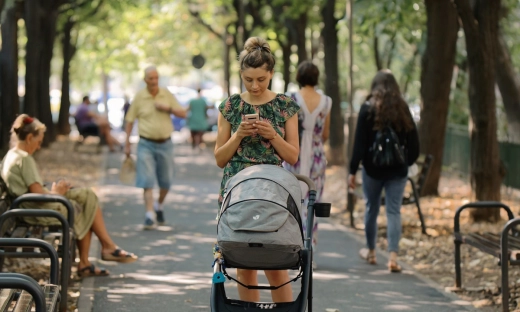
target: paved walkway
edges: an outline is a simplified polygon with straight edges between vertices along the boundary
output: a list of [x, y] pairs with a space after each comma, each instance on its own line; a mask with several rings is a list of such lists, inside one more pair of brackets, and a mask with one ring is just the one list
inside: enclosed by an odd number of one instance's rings
[[[136, 311], [170, 312], [209, 311], [209, 303], [212, 271], [211, 267], [212, 255], [211, 250], [215, 239], [216, 227], [217, 195], [222, 171], [216, 166], [211, 152], [193, 153], [187, 145], [176, 145], [176, 180], [167, 199], [165, 215], [168, 224], [153, 231], [142, 231], [144, 213], [142, 191], [134, 187], [120, 185], [118, 181], [118, 171], [122, 158], [122, 154], [108, 154], [105, 165], [106, 173], [100, 196], [102, 201], [108, 230], [121, 247], [137, 254], [141, 258], [133, 264], [120, 264], [98, 261], [99, 265], [107, 267], [111, 272], [110, 277], [85, 278], [80, 293], [79, 312]], [[319, 267], [314, 276], [314, 311], [471, 311], [470, 304], [438, 289], [435, 284], [419, 276], [408, 268], [401, 274], [389, 274], [384, 265], [387, 259], [384, 253], [378, 253], [378, 266], [370, 266], [359, 259], [357, 252], [363, 245], [358, 236], [348, 229], [329, 220], [322, 220], [320, 227], [320, 242], [315, 257]], [[227, 280], [226, 289], [231, 297], [236, 298], [236, 284]], [[99, 248], [95, 242], [90, 255], [99, 259]], [[293, 284], [295, 296], [299, 291], [299, 281]], [[262, 300], [270, 301], [268, 292], [262, 292]]]

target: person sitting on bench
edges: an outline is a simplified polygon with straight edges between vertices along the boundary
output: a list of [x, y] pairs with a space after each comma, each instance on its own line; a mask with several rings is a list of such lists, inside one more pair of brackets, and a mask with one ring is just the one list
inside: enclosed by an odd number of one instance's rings
[[[12, 196], [17, 197], [26, 193], [51, 194], [56, 194], [64, 196], [73, 204], [75, 216], [72, 227], [77, 241], [80, 260], [78, 267], [78, 273], [79, 277], [90, 276], [105, 276], [109, 274], [107, 270], [95, 267], [88, 259], [92, 232], [98, 237], [102, 247], [101, 258], [106, 261], [114, 261], [124, 263], [128, 263], [136, 261], [138, 257], [119, 248], [113, 241], [107, 232], [97, 196], [90, 188], [72, 188], [70, 183], [64, 179], [54, 182], [50, 190], [44, 187], [43, 181], [39, 174], [34, 158], [32, 157], [33, 153], [39, 149], [47, 127], [37, 119], [31, 117], [26, 114], [21, 114], [16, 119], [11, 129], [11, 147], [0, 164], [0, 174]], [[23, 220], [30, 224], [49, 225], [60, 225], [56, 219], [47, 217], [27, 217]], [[38, 207], [44, 209], [51, 209], [57, 211], [66, 216], [68, 211], [62, 204], [53, 202], [51, 203], [39, 203]], [[34, 203], [22, 203], [20, 208], [34, 208]]]
[[106, 118], [98, 114], [89, 107], [91, 103], [88, 96], [84, 96], [83, 101], [77, 110], [75, 115], [78, 129], [78, 132], [94, 136], [103, 136], [111, 152], [115, 152], [114, 146], [118, 146], [121, 147], [121, 145], [111, 134], [110, 129], [110, 124]]

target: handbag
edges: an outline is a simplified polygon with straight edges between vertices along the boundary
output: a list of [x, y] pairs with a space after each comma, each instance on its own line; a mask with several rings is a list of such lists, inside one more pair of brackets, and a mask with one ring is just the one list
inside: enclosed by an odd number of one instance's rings
[[130, 156], [126, 156], [121, 166], [119, 177], [120, 182], [124, 184], [134, 184], [136, 175], [136, 167], [134, 159]]

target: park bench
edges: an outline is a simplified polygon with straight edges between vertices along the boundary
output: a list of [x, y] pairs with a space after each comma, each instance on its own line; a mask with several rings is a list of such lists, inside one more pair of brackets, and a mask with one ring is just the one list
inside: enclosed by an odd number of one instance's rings
[[[0, 312], [15, 311], [31, 311], [34, 303], [37, 312], [55, 312], [61, 299], [58, 282], [58, 274], [59, 260], [57, 252], [51, 244], [39, 239], [0, 238], [0, 248], [11, 247], [17, 248], [21, 247], [28, 248], [26, 247], [38, 248], [42, 251], [45, 251], [46, 255], [50, 258], [50, 274], [48, 283], [41, 286], [32, 278], [23, 274], [17, 273], [0, 273]], [[12, 311], [9, 307], [13, 307]]]
[[[423, 215], [421, 210], [420, 203], [420, 198], [422, 189], [428, 177], [430, 170], [432, 164], [434, 159], [433, 155], [427, 154], [429, 155], [420, 155], [420, 156], [416, 163], [420, 168], [419, 172], [416, 176], [412, 177], [408, 177], [408, 181], [411, 186], [412, 192], [403, 196], [402, 205], [407, 205], [414, 204], [416, 205], [421, 225], [421, 230], [423, 234], [427, 234], [426, 231], [426, 227]], [[347, 203], [347, 209], [350, 214], [350, 218], [351, 226], [355, 228], [353, 215], [354, 207], [354, 200], [349, 196]], [[381, 204], [385, 206], [385, 198], [383, 195], [381, 199]]]
[[[62, 259], [61, 263], [60, 278], [60, 294], [63, 299], [60, 303], [60, 311], [66, 311], [68, 282], [71, 276], [71, 267], [75, 260], [75, 241], [71, 226], [74, 222], [74, 209], [69, 201], [63, 196], [47, 194], [25, 194], [16, 198], [11, 204], [10, 209], [4, 212], [0, 211], [0, 237], [13, 238], [34, 238], [43, 240], [51, 244], [57, 252], [58, 257]], [[48, 256], [33, 248], [25, 247], [20, 250], [13, 248], [4, 248], [4, 252], [0, 252], [0, 270], [3, 266], [5, 257], [20, 258], [45, 258]], [[58, 202], [64, 204], [68, 211], [67, 219], [61, 214], [53, 210], [35, 208], [35, 209], [24, 208], [18, 209], [23, 202], [37, 203], [40, 202]], [[22, 217], [51, 217], [55, 218], [60, 222], [60, 226], [48, 226], [29, 224], [23, 221]]]
[[[516, 226], [520, 224], [520, 218], [515, 218], [510, 208], [505, 204], [498, 202], [489, 202], [483, 201], [468, 203], [458, 208], [454, 217], [454, 233], [455, 255], [455, 290], [460, 290], [462, 282], [461, 279], [461, 245], [466, 244], [474, 247], [486, 253], [497, 257], [498, 263], [501, 267], [502, 311], [509, 311], [509, 278], [508, 276], [509, 266], [520, 265], [520, 233], [516, 230]], [[469, 208], [484, 209], [482, 208], [503, 209], [507, 212], [509, 220], [499, 233], [462, 233], [460, 229], [460, 215], [462, 211]]]
[[75, 142], [74, 147], [74, 151], [78, 151], [79, 146], [83, 145], [86, 141], [87, 137], [91, 136], [94, 137], [98, 137], [99, 139], [98, 143], [96, 145], [96, 152], [99, 153], [104, 142], [104, 138], [101, 136], [86, 132], [81, 130], [79, 126], [78, 125], [78, 121], [76, 117], [74, 117], [75, 122], [79, 135], [79, 139]]

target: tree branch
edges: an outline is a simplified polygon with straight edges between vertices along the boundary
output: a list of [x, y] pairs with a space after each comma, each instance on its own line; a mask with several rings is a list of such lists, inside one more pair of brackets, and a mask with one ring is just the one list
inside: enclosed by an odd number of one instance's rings
[[198, 22], [212, 33], [220, 38], [223, 38], [223, 34], [218, 33], [217, 31], [213, 29], [213, 27], [204, 21], [200, 15], [199, 12], [191, 11], [193, 10], [189, 9], [190, 14], [197, 19]]

